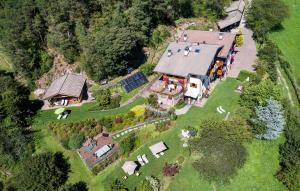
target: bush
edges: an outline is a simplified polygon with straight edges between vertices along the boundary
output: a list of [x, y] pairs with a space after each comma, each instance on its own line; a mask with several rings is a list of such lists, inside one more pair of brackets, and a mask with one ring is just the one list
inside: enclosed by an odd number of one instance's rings
[[240, 29], [236, 36], [235, 41], [236, 39], [236, 44], [239, 48], [240, 47], [243, 45], [243, 35], [241, 30]]
[[153, 74], [153, 72], [155, 65], [153, 64], [144, 64], [140, 66], [139, 69], [147, 76], [149, 76]]
[[124, 123], [123, 122], [123, 118], [119, 116], [118, 115], [115, 119], [115, 123], [118, 124]]
[[160, 187], [160, 182], [159, 181], [156, 177], [152, 176], [146, 176], [146, 180], [149, 181], [149, 182], [151, 186], [153, 191], [159, 191]]
[[158, 132], [162, 132], [168, 130], [171, 126], [171, 125], [170, 121], [166, 122], [162, 122], [155, 124], [155, 127]]
[[136, 137], [135, 133], [130, 133], [130, 134], [123, 138], [120, 142], [120, 150], [122, 155], [126, 156], [130, 155], [128, 154], [133, 151], [136, 145]]
[[99, 163], [95, 166], [93, 167], [92, 171], [94, 175], [96, 175], [100, 172], [102, 171], [108, 166], [120, 158], [120, 154], [117, 152], [114, 153], [110, 156], [106, 158]]
[[179, 166], [175, 163], [169, 163], [171, 164], [166, 163], [165, 164], [162, 171], [163, 171], [163, 175], [166, 176], [175, 176], [179, 171]]
[[149, 97], [147, 98], [147, 102], [150, 106], [157, 107], [158, 103], [158, 99], [156, 95], [154, 94], [153, 94], [149, 95]]
[[280, 145], [279, 154], [280, 152], [280, 164], [281, 168], [277, 174], [277, 178], [290, 190], [300, 190], [300, 183], [299, 179], [300, 175], [300, 149], [299, 151], [300, 145], [300, 113], [298, 109], [295, 109], [290, 107], [286, 107], [287, 120], [286, 118], [287, 124], [284, 132], [286, 140], [285, 140], [284, 144]]
[[72, 136], [76, 134], [81, 134], [85, 137], [93, 137], [102, 132], [103, 130], [103, 124], [101, 120], [98, 121], [94, 119], [88, 119], [86, 120], [74, 123], [65, 123], [55, 122], [49, 123], [48, 127], [50, 128], [62, 143], [66, 146], [68, 145], [68, 141], [71, 137]]
[[144, 180], [140, 182], [135, 190], [136, 191], [153, 191], [152, 187], [151, 186], [149, 181], [145, 179]]
[[133, 107], [130, 111], [134, 113], [135, 117], [140, 117], [144, 116], [145, 112], [146, 111], [145, 106], [141, 105], [136, 105], [138, 106]]
[[201, 123], [202, 132], [200, 138], [195, 138], [190, 140], [190, 146], [191, 150], [194, 154], [202, 157], [193, 162], [193, 167], [198, 171], [201, 176], [210, 181], [227, 182], [231, 177], [237, 173], [238, 168], [242, 167], [242, 166], [246, 160], [247, 155], [246, 150], [242, 144], [250, 140], [251, 136], [244, 120], [240, 119], [235, 119], [231, 121], [220, 121], [208, 120]]
[[260, 134], [256, 134], [256, 138], [262, 139], [273, 140], [279, 137], [284, 128], [285, 124], [284, 112], [283, 112], [281, 104], [279, 102], [272, 99], [268, 99], [266, 104], [265, 106], [259, 105], [261, 106], [256, 107], [256, 118], [252, 121], [257, 125], [253, 127], [255, 128], [259, 128], [255, 130], [260, 132], [261, 128], [265, 131]]
[[244, 90], [242, 94], [241, 93], [241, 98], [240, 102], [242, 106], [245, 106], [251, 109], [254, 109], [257, 105], [261, 105], [265, 104], [267, 99], [272, 98], [278, 101], [282, 100], [282, 96], [280, 87], [269, 80], [264, 80], [258, 84], [254, 84], [254, 85], [250, 83], [244, 85]]
[[97, 103], [100, 108], [105, 108], [109, 105], [111, 104], [111, 93], [109, 89], [100, 89], [102, 90], [98, 90], [95, 96], [96, 96]]
[[79, 149], [84, 141], [85, 139], [85, 137], [81, 134], [73, 134], [70, 138], [68, 142], [68, 147], [72, 149]]

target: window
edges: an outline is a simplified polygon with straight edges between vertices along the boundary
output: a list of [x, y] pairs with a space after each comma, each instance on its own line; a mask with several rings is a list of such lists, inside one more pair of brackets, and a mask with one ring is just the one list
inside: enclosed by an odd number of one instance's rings
[[197, 88], [197, 84], [193, 83], [190, 83], [190, 87], [193, 88]]

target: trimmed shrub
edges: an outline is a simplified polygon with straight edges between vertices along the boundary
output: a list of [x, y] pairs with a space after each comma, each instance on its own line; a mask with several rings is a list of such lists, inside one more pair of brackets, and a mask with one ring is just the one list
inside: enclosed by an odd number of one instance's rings
[[68, 147], [72, 149], [79, 149], [84, 141], [85, 139], [85, 137], [81, 134], [73, 134], [70, 138], [68, 142]]
[[149, 76], [153, 74], [153, 72], [155, 65], [153, 64], [146, 64], [148, 63], [144, 64], [139, 67], [140, 71], [141, 71], [147, 76]]
[[163, 175], [166, 176], [174, 176], [179, 172], [179, 168], [178, 164], [174, 163], [165, 163], [165, 164], [162, 171], [163, 171]]
[[134, 113], [135, 115], [135, 117], [139, 117], [144, 116], [145, 112], [146, 111], [145, 106], [141, 105], [136, 105], [138, 106], [133, 107], [130, 111]]

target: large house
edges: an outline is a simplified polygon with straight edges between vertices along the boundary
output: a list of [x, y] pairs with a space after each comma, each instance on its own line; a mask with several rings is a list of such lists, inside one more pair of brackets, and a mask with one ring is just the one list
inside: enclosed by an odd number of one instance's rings
[[227, 16], [221, 20], [218, 21], [217, 24], [220, 31], [229, 31], [233, 28], [237, 27], [240, 23], [241, 19], [242, 19], [245, 7], [245, 3], [244, 0], [236, 0], [238, 1], [233, 1], [231, 5], [229, 7], [225, 8], [225, 13], [226, 11]]
[[153, 83], [151, 90], [158, 95], [159, 101], [160, 103], [168, 105], [174, 105], [183, 97], [190, 102], [198, 101], [208, 93], [210, 81], [223, 76], [227, 66], [232, 62], [232, 53], [234, 50], [235, 35], [230, 33], [226, 33], [190, 30], [188, 31], [184, 31], [176, 42], [171, 42], [160, 59], [155, 68], [154, 71], [163, 75], [160, 79]]
[[53, 81], [46, 91], [44, 97], [43, 95], [43, 99], [48, 101], [51, 105], [64, 105], [77, 103], [81, 102], [83, 98], [87, 93], [86, 78], [85, 78], [81, 75], [72, 73], [68, 73]]

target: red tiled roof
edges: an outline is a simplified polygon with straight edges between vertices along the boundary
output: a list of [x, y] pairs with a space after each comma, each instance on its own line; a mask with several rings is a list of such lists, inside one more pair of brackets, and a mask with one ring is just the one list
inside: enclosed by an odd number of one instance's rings
[[[208, 31], [190, 30], [186, 30], [182, 32], [180, 36], [179, 41], [184, 42], [184, 35], [187, 34], [187, 42], [205, 44], [219, 45], [223, 46], [223, 47], [220, 52], [219, 51], [218, 57], [226, 58], [230, 50], [235, 39], [235, 36], [237, 35], [228, 32], [212, 32]], [[219, 37], [220, 33], [222, 33], [223, 38], [220, 41]]]

